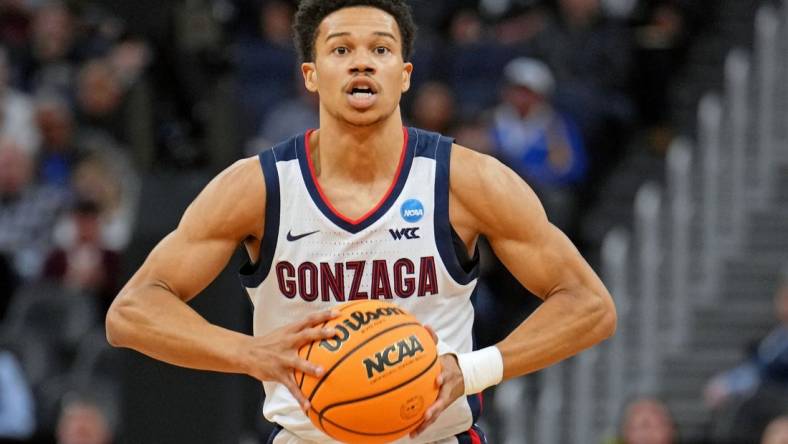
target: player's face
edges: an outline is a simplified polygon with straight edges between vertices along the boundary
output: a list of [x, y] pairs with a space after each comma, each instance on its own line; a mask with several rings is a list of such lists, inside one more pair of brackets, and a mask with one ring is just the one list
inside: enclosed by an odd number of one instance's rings
[[402, 54], [402, 41], [398, 25], [393, 16], [379, 9], [370, 7], [351, 7], [338, 10], [327, 16], [319, 27], [314, 47], [315, 53], [314, 63], [303, 63], [302, 69], [307, 89], [320, 95], [321, 111], [336, 119], [355, 126], [369, 126], [383, 121], [397, 112], [401, 96], [409, 88], [412, 64], [404, 62]]

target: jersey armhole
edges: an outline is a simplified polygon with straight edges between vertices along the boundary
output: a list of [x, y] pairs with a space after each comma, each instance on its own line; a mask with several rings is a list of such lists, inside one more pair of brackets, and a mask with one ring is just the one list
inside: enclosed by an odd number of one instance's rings
[[474, 254], [472, 258], [468, 253], [467, 248], [464, 242], [453, 226], [451, 226], [452, 244], [459, 264], [461, 268], [465, 273], [469, 273], [473, 272], [473, 269], [479, 261], [479, 249], [477, 244], [474, 249]]
[[270, 270], [276, 248], [279, 231], [280, 207], [280, 194], [278, 173], [273, 149], [261, 152], [258, 156], [261, 166], [266, 188], [265, 222], [265, 226], [259, 249], [259, 256], [255, 264], [250, 258], [239, 270], [239, 276], [242, 283], [246, 288], [257, 288], [267, 276]]
[[466, 285], [479, 277], [479, 258], [478, 243], [475, 249], [473, 257], [468, 254], [464, 243], [451, 225], [449, 216], [450, 170], [451, 151], [453, 139], [441, 136], [436, 147], [435, 158], [436, 163], [435, 192], [435, 213], [434, 218], [436, 242], [441, 259], [452, 278], [461, 285]]

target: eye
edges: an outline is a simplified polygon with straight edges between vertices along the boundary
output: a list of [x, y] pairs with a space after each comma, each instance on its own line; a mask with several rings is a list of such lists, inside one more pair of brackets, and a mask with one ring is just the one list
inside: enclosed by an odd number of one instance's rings
[[338, 55], [344, 55], [348, 53], [349, 51], [350, 50], [346, 47], [337, 47], [332, 51]]
[[388, 48], [381, 46], [374, 48], [374, 52], [379, 55], [385, 55], [389, 53], [390, 51]]

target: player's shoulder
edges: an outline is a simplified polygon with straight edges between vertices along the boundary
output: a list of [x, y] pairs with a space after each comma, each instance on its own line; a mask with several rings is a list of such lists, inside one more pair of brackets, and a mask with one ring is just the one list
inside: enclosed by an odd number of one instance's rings
[[221, 209], [258, 207], [264, 205], [266, 192], [264, 178], [259, 159], [255, 156], [237, 160], [214, 177], [200, 194], [198, 201], [206, 202], [208, 206], [221, 213]]
[[236, 161], [213, 178], [188, 207], [178, 229], [194, 238], [205, 237], [217, 237], [242, 239], [250, 235], [256, 234], [263, 222], [262, 217], [266, 199], [265, 186], [259, 162], [255, 156]]
[[492, 156], [455, 144], [452, 149], [450, 176], [450, 191], [454, 202], [461, 208], [471, 214], [478, 224], [480, 231], [488, 235], [512, 229], [517, 225], [517, 221], [526, 218], [533, 221], [544, 219], [544, 213], [536, 195], [523, 179], [507, 166]]
[[452, 146], [450, 170], [451, 188], [452, 192], [471, 193], [476, 194], [487, 188], [498, 178], [502, 175], [506, 175], [509, 169], [494, 157], [455, 143]]
[[261, 182], [262, 174], [260, 163], [258, 156], [253, 156], [238, 160], [219, 173], [214, 180], [219, 187], [227, 191], [231, 191], [236, 190], [240, 192], [250, 192], [254, 190], [248, 187], [258, 184], [265, 185]]
[[468, 172], [476, 171], [480, 169], [491, 168], [496, 168], [503, 165], [494, 157], [456, 143], [452, 143], [452, 164], [460, 168], [468, 169]]

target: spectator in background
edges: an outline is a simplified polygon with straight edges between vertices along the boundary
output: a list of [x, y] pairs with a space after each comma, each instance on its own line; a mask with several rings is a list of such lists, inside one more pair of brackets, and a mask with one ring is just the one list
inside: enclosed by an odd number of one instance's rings
[[502, 102], [495, 110], [492, 123], [496, 156], [524, 177], [540, 197], [551, 220], [562, 230], [570, 229], [575, 216], [576, 206], [573, 187], [582, 183], [586, 173], [586, 155], [584, 142], [579, 130], [571, 118], [556, 109], [550, 101], [556, 84], [551, 71], [542, 61], [528, 58], [518, 58], [507, 64], [504, 73], [507, 82], [502, 94]]
[[0, 440], [24, 440], [30, 437], [35, 429], [35, 406], [33, 396], [23, 370], [14, 354], [6, 349], [0, 348]]
[[260, 15], [260, 21], [261, 31], [266, 41], [272, 44], [282, 47], [290, 47], [292, 44], [292, 35], [291, 24], [294, 12], [292, 3], [285, 0], [271, 0], [263, 2]]
[[494, 105], [497, 99], [497, 89], [500, 79], [500, 73], [508, 60], [512, 58], [510, 50], [493, 39], [478, 12], [472, 9], [463, 9], [454, 15], [449, 27], [449, 45], [442, 53], [442, 59], [439, 55], [428, 61], [430, 66], [440, 60], [440, 69], [444, 71], [447, 83], [455, 94], [458, 118], [465, 119], [477, 115]]
[[645, 397], [637, 399], [628, 404], [625, 410], [620, 432], [622, 436], [618, 444], [672, 444], [677, 442], [676, 429], [674, 421], [667, 407], [660, 400]]
[[449, 37], [454, 44], [462, 46], [469, 46], [479, 44], [485, 37], [485, 28], [479, 13], [474, 9], [462, 9], [455, 14], [452, 18], [449, 29]]
[[705, 392], [705, 400], [708, 407], [719, 408], [733, 398], [751, 396], [762, 384], [772, 384], [782, 387], [788, 394], [788, 272], [786, 272], [776, 293], [774, 301], [775, 312], [779, 323], [766, 337], [759, 341], [754, 351], [747, 361], [736, 367], [718, 374], [707, 384]]
[[127, 90], [139, 81], [150, 64], [152, 59], [151, 49], [146, 42], [140, 39], [129, 38], [117, 43], [110, 51], [107, 57], [107, 60], [120, 82], [123, 88]]
[[761, 444], [788, 444], [788, 415], [783, 415], [771, 421], [764, 432], [761, 440]]
[[448, 134], [456, 138], [457, 143], [464, 146], [472, 146], [475, 150], [486, 154], [493, 155], [493, 144], [489, 124], [484, 117], [476, 117], [460, 121]]
[[511, 7], [509, 11], [496, 23], [494, 32], [498, 42], [505, 45], [516, 45], [519, 53], [531, 54], [540, 58], [547, 58], [551, 45], [555, 43], [550, 41], [550, 37], [546, 32], [550, 27], [555, 25], [553, 16], [550, 12], [545, 2], [537, 0], [531, 0], [520, 5]]
[[71, 94], [78, 61], [74, 52], [75, 34], [75, 19], [66, 5], [60, 1], [53, 0], [44, 2], [35, 9], [32, 23], [30, 47], [27, 53], [30, 58], [24, 63], [25, 77], [28, 89], [35, 92], [44, 91], [64, 95]]
[[120, 258], [117, 252], [110, 250], [103, 245], [101, 234], [101, 227], [99, 207], [94, 202], [83, 200], [77, 203], [64, 223], [68, 225], [68, 236], [63, 236], [61, 244], [50, 253], [44, 268], [44, 277], [51, 278], [62, 283], [66, 287], [89, 291], [98, 298], [97, 306], [101, 308], [101, 313], [105, 313], [118, 290], [117, 285], [117, 277], [119, 273]]
[[292, 43], [291, 24], [294, 11], [292, 3], [282, 0], [263, 1], [258, 12], [257, 26], [252, 35], [241, 35], [234, 49], [237, 68], [236, 72], [239, 85], [239, 100], [244, 118], [243, 126], [247, 134], [253, 135], [263, 130], [259, 126], [273, 111], [276, 105], [294, 96], [296, 91], [303, 89], [297, 70], [292, 68], [297, 65], [296, 54]]
[[[553, 29], [553, 47], [551, 51], [552, 57], [549, 61], [556, 71], [556, 75], [561, 83], [573, 83], [589, 89], [588, 93], [595, 95], [591, 99], [600, 100], [602, 94], [618, 92], [620, 96], [629, 83], [631, 66], [631, 53], [629, 33], [624, 26], [603, 16], [600, 0], [558, 0], [559, 29]], [[597, 108], [606, 109], [603, 103], [590, 100], [589, 105], [594, 104]]]
[[34, 162], [29, 152], [21, 148], [15, 140], [6, 137], [0, 139], [0, 254], [6, 255], [12, 263], [16, 273], [24, 279], [34, 278], [38, 276], [49, 248], [51, 248], [52, 228], [60, 212], [68, 200], [66, 193], [59, 189], [34, 183]]
[[95, 59], [88, 62], [80, 69], [77, 88], [78, 117], [83, 128], [104, 134], [121, 143], [127, 143], [126, 122], [122, 107], [125, 92], [121, 80], [110, 62], [105, 59]]
[[675, 0], [657, 1], [644, 1], [639, 9], [634, 35], [635, 55], [635, 70], [634, 77], [638, 81], [633, 83], [633, 94], [638, 106], [638, 112], [642, 122], [647, 128], [648, 142], [659, 152], [665, 151], [673, 137], [670, 115], [670, 88], [675, 76], [679, 73], [689, 46], [692, 24], [688, 22], [688, 14]]
[[615, 165], [620, 156], [629, 131], [636, 121], [635, 108], [628, 94], [632, 68], [632, 53], [630, 31], [621, 24], [602, 15], [600, 0], [558, 0], [559, 12], [558, 25], [550, 29], [546, 37], [551, 44], [545, 61], [554, 69], [557, 87], [554, 102], [562, 109], [571, 114], [581, 129], [589, 150], [589, 181], [593, 184]]
[[[101, 138], [86, 142], [86, 155], [77, 165], [72, 178], [72, 186], [76, 200], [90, 201], [96, 204], [99, 212], [101, 245], [112, 251], [123, 251], [131, 239], [132, 230], [136, 217], [137, 200], [139, 192], [138, 178], [132, 169], [130, 162], [123, 152], [113, 146], [111, 142]], [[68, 238], [68, 224], [61, 224], [57, 228], [56, 233], [61, 242]]]
[[779, 323], [767, 336], [758, 342], [745, 362], [736, 367], [719, 373], [710, 380], [705, 389], [704, 398], [707, 407], [713, 410], [714, 416], [710, 432], [715, 442], [736, 443], [757, 441], [770, 420], [788, 409], [788, 271], [785, 271], [775, 297], [775, 310]]
[[456, 104], [455, 97], [448, 86], [439, 82], [432, 81], [422, 85], [416, 92], [411, 109], [412, 122], [413, 126], [427, 130], [444, 134], [448, 134], [455, 121]]
[[262, 149], [268, 148], [279, 141], [301, 132], [306, 128], [317, 128], [319, 124], [319, 116], [318, 112], [319, 102], [319, 95], [311, 93], [301, 86], [296, 96], [282, 101], [275, 106], [267, 116], [261, 126], [260, 137], [254, 144], [257, 149], [251, 154], [257, 154]]
[[11, 53], [11, 58], [14, 59], [18, 52], [24, 51], [30, 35], [31, 19], [32, 14], [30, 10], [30, 4], [25, 0], [7, 0], [0, 3], [0, 39], [8, 48]]
[[118, 420], [118, 407], [114, 398], [110, 393], [101, 392], [99, 393], [70, 393], [64, 397], [63, 405], [57, 425], [56, 434], [56, 444], [112, 444], [115, 440], [115, 432]]
[[67, 187], [78, 156], [77, 150], [73, 143], [75, 128], [73, 114], [69, 106], [61, 98], [54, 96], [43, 96], [36, 101], [36, 121], [42, 136], [42, 141], [39, 152], [38, 161], [39, 176], [41, 183], [61, 187]]
[[31, 154], [35, 154], [40, 140], [40, 136], [34, 120], [34, 109], [33, 104], [29, 97], [21, 92], [12, 88], [9, 83], [11, 69], [5, 48], [0, 47], [0, 134], [12, 138], [17, 141], [20, 147], [26, 150]]

